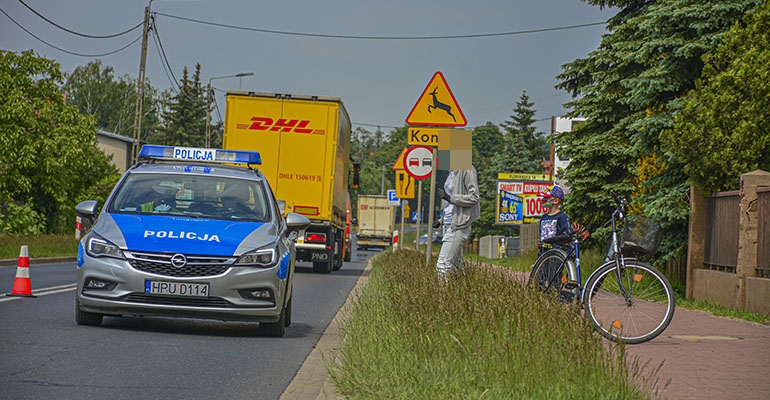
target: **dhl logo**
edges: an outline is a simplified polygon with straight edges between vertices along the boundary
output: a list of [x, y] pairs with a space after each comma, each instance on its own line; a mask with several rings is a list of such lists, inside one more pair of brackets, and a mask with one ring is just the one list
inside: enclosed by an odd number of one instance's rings
[[325, 130], [321, 129], [317, 129], [307, 128], [311, 121], [307, 120], [289, 119], [281, 118], [275, 121], [271, 118], [265, 117], [251, 117], [252, 124], [236, 124], [236, 129], [244, 129], [261, 131], [290, 132], [305, 134], [325, 135]]

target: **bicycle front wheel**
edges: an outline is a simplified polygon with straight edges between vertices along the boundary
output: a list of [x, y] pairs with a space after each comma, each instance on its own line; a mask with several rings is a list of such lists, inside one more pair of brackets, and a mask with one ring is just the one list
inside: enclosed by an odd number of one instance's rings
[[587, 314], [596, 329], [609, 340], [635, 344], [646, 342], [656, 337], [665, 330], [673, 318], [675, 307], [675, 298], [672, 287], [664, 275], [652, 266], [633, 260], [627, 260], [619, 276], [627, 296], [622, 293], [614, 262], [606, 264], [593, 274], [585, 286], [583, 303]]
[[538, 258], [531, 271], [529, 280], [529, 284], [538, 286], [544, 292], [565, 302], [572, 302], [576, 297], [576, 289], [570, 290], [564, 289], [564, 285], [570, 280], [569, 264], [570, 260], [567, 260], [567, 254], [563, 251], [559, 249], [550, 249], [545, 252]]

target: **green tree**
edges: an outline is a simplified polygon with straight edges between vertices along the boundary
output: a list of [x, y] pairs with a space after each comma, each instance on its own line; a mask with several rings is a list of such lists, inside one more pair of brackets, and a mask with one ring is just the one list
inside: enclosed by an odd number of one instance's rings
[[543, 173], [543, 163], [547, 155], [544, 151], [546, 144], [545, 135], [541, 132], [537, 132], [534, 126], [535, 117], [534, 103], [529, 100], [529, 97], [524, 90], [515, 106], [509, 120], [503, 122], [502, 127], [504, 128], [506, 144], [504, 154], [504, 159], [507, 164], [507, 172], [538, 173]]
[[477, 170], [478, 175], [479, 191], [482, 198], [492, 198], [496, 196], [497, 186], [497, 176], [498, 172], [507, 172], [502, 158], [505, 151], [505, 147], [506, 141], [500, 128], [491, 122], [487, 122], [485, 125], [479, 126], [473, 129], [473, 149], [475, 150], [473, 163]]
[[204, 147], [206, 138], [205, 128], [206, 124], [206, 109], [205, 90], [201, 84], [200, 78], [201, 68], [200, 64], [196, 64], [195, 71], [191, 79], [186, 66], [183, 70], [183, 75], [178, 93], [166, 102], [167, 109], [162, 112], [162, 122], [158, 130], [149, 134], [147, 141], [155, 144], [197, 147]]
[[[0, 100], [0, 209], [0, 225], [5, 233], [55, 233], [72, 232], [75, 218], [74, 206], [80, 201], [87, 199], [103, 200], [119, 177], [116, 168], [111, 165], [107, 156], [97, 147], [94, 118], [80, 113], [76, 107], [66, 105], [61, 87], [64, 78], [59, 64], [29, 51], [18, 53], [0, 50], [0, 92], [4, 94]], [[22, 227], [11, 219], [19, 217], [25, 222]]]
[[758, 169], [770, 170], [770, 134], [768, 124], [770, 117], [770, 2], [766, 1], [752, 12], [747, 13], [743, 22], [735, 25], [725, 36], [723, 41], [714, 51], [702, 56], [705, 64], [702, 76], [698, 81], [695, 89], [684, 98], [681, 113], [676, 116], [674, 128], [663, 132], [663, 147], [684, 164], [690, 183], [698, 186], [711, 193], [719, 191], [737, 189], [739, 175]]
[[473, 129], [473, 163], [477, 171], [477, 177], [479, 186], [481, 217], [479, 221], [473, 224], [472, 231], [472, 237], [481, 237], [494, 234], [503, 234], [508, 232], [508, 228], [495, 225], [496, 200], [497, 192], [497, 177], [499, 172], [509, 172], [504, 156], [507, 141], [499, 127], [491, 122]]
[[[116, 79], [113, 67], [103, 65], [99, 59], [77, 67], [71, 74], [65, 74], [65, 82], [63, 89], [67, 96], [67, 104], [74, 105], [83, 113], [94, 117], [98, 128], [113, 133], [133, 138], [136, 101], [137, 82], [127, 75]], [[145, 85], [145, 98], [143, 104], [143, 119], [142, 124], [143, 132], [153, 131], [158, 127], [160, 104], [163, 95], [146, 80]]]
[[[557, 146], [568, 149], [573, 158], [565, 174], [573, 193], [565, 208], [573, 217], [585, 221], [594, 228], [605, 219], [612, 204], [607, 189], [638, 201], [637, 208], [662, 224], [665, 235], [662, 249], [665, 258], [671, 257], [681, 252], [686, 241], [688, 208], [686, 200], [687, 185], [682, 163], [671, 154], [661, 151], [660, 135], [674, 125], [674, 116], [681, 108], [681, 99], [694, 85], [703, 68], [701, 56], [719, 43], [726, 31], [760, 0], [711, 1], [707, 0], [675, 0], [648, 2], [633, 0], [588, 0], [585, 2], [603, 7], [616, 7], [620, 10], [608, 23], [609, 33], [604, 35], [598, 49], [590, 53], [587, 58], [576, 60], [563, 66], [564, 72], [557, 77], [561, 82], [557, 87], [569, 91], [576, 100], [566, 105], [574, 110], [569, 116], [588, 118], [575, 132], [565, 132], [556, 136]], [[659, 171], [659, 175], [642, 177], [639, 166], [652, 160], [659, 164], [658, 168], [647, 168], [646, 171]]]

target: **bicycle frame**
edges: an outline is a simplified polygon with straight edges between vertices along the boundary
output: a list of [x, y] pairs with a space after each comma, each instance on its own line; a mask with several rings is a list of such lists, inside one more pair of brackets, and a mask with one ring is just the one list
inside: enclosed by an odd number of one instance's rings
[[[619, 234], [616, 223], [618, 219], [622, 219], [624, 215], [622, 209], [622, 204], [612, 213], [611, 220], [605, 225], [611, 225], [611, 241], [605, 258], [605, 262], [594, 270], [585, 282], [590, 281], [594, 274], [609, 264], [615, 264], [616, 275], [621, 293], [629, 305], [632, 301], [623, 283], [621, 274], [625, 266], [625, 258], [622, 254], [620, 247]], [[572, 237], [572, 247], [569, 251], [565, 251], [566, 256], [559, 268], [563, 267], [565, 264], [568, 271], [568, 275], [576, 284], [578, 290], [577, 297], [581, 302], [584, 300], [584, 287], [582, 282], [580, 256], [579, 241], [577, 237]], [[572, 262], [573, 255], [575, 261]], [[629, 260], [636, 260], [634, 258]]]
[[[617, 209], [612, 212], [611, 219], [608, 223], [611, 223], [611, 242], [606, 255], [604, 263], [593, 271], [586, 281], [590, 281], [594, 274], [608, 264], [614, 263], [618, 282], [619, 288], [627, 304], [631, 305], [632, 301], [623, 283], [622, 274], [625, 267], [625, 257], [622, 255], [620, 242], [618, 236], [619, 235], [616, 222], [624, 217], [622, 201], [620, 202]], [[584, 300], [583, 288], [582, 283], [579, 283], [580, 292], [579, 292], [581, 301]], [[580, 273], [579, 259], [577, 264], [577, 272]]]

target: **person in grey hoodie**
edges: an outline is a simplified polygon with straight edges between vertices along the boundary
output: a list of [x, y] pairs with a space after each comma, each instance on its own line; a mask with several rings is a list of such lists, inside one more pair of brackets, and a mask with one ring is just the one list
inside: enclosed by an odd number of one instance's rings
[[437, 189], [438, 196], [452, 204], [451, 223], [444, 236], [436, 267], [440, 281], [446, 281], [450, 273], [464, 272], [463, 263], [463, 246], [470, 236], [472, 223], [480, 218], [479, 191], [476, 170], [474, 166], [468, 170], [456, 170], [452, 179], [451, 186], [451, 195], [441, 188]]

